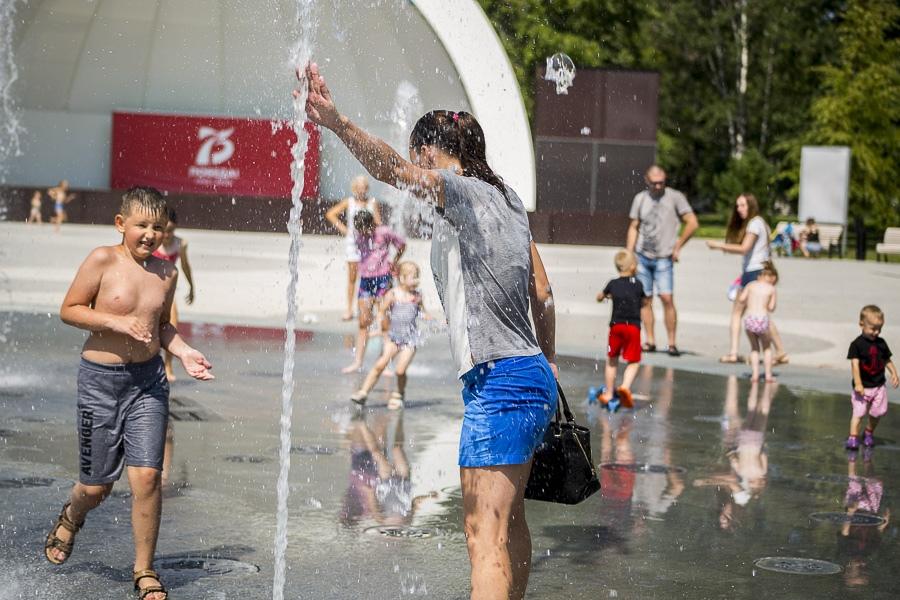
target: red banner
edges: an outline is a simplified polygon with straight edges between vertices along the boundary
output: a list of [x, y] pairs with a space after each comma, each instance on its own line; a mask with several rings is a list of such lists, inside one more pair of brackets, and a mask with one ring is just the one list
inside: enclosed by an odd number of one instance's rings
[[[259, 119], [210, 117], [114, 112], [112, 126], [111, 188], [122, 189], [137, 185], [152, 186], [172, 193], [194, 193], [239, 196], [289, 197], [291, 190], [291, 149], [297, 138], [288, 123]], [[307, 150], [303, 198], [317, 197], [319, 185], [319, 130], [308, 122], [305, 130], [310, 134]]]

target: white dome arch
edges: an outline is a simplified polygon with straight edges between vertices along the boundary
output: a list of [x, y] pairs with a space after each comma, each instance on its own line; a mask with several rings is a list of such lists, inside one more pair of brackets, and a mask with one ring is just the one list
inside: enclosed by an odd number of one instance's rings
[[[289, 118], [291, 110], [292, 66], [288, 62], [296, 33], [294, 1], [286, 0], [32, 0], [18, 9], [14, 46], [20, 77], [12, 89], [24, 118], [23, 156], [11, 160], [8, 180], [11, 185], [45, 185], [65, 177], [77, 188], [109, 187], [110, 113], [115, 110], [274, 118]], [[421, 107], [471, 110], [484, 123], [493, 164], [533, 209], [534, 166], [529, 127], [509, 63], [495, 34], [474, 0], [421, 1], [385, 0], [381, 4], [359, 1], [316, 3], [314, 57], [321, 65], [342, 111], [379, 137], [399, 139], [390, 119], [397, 88], [406, 80], [417, 87]], [[362, 169], [332, 135], [323, 135], [321, 193], [328, 198], [345, 194], [349, 179]], [[478, 65], [461, 48], [465, 39], [470, 47], [474, 34], [480, 49]], [[510, 157], [519, 156], [526, 138], [529, 161]], [[490, 86], [491, 73], [502, 85]]]

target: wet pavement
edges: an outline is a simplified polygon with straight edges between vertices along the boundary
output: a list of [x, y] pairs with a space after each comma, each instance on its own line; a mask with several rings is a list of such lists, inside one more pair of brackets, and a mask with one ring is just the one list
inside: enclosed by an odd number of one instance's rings
[[[757, 598], [894, 597], [893, 570], [900, 560], [892, 509], [900, 478], [900, 427], [890, 412], [878, 430], [876, 449], [848, 457], [842, 446], [850, 410], [845, 396], [793, 391], [784, 385], [751, 385], [748, 380], [645, 366], [636, 382], [637, 409], [610, 415], [582, 402], [588, 387], [599, 383], [603, 367], [585, 359], [562, 360], [563, 381], [580, 420], [591, 426], [594, 461], [601, 465], [602, 492], [575, 507], [529, 502], [528, 513], [535, 551], [529, 598]], [[365, 411], [357, 413], [346, 399], [362, 377], [340, 376], [339, 369], [351, 360], [348, 337], [317, 332], [298, 341], [290, 504], [287, 598], [466, 598], [468, 573], [455, 454], [462, 406], [444, 338], [436, 335], [422, 348], [410, 371], [407, 408], [400, 414], [385, 409], [392, 382], [383, 378]], [[171, 389], [175, 432], [174, 484], [166, 492], [157, 563], [175, 599], [265, 598], [271, 595], [282, 355], [278, 340], [226, 338], [214, 330], [198, 331], [194, 343], [213, 361], [218, 379], [205, 385], [180, 378]], [[0, 313], [8, 337], [0, 356], [0, 598], [129, 598], [132, 549], [127, 482], [119, 482], [113, 496], [90, 516], [68, 564], [54, 568], [42, 558], [43, 539], [75, 476], [74, 378], [82, 334], [47, 315]], [[374, 361], [377, 348], [371, 347], [367, 365]]]

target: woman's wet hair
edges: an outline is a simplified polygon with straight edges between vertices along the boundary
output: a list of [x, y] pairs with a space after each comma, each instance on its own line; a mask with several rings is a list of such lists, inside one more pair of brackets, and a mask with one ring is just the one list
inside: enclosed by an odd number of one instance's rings
[[433, 146], [458, 159], [463, 169], [463, 175], [477, 178], [495, 187], [505, 196], [507, 192], [502, 178], [493, 171], [487, 161], [484, 131], [473, 115], [464, 111], [456, 112], [445, 110], [435, 110], [427, 113], [420, 118], [415, 125], [410, 136], [410, 147], [418, 151], [423, 146]]
[[156, 217], [163, 215], [168, 215], [168, 209], [165, 198], [156, 188], [150, 187], [134, 186], [126, 191], [122, 198], [122, 202], [120, 206], [119, 212], [123, 217], [127, 217], [136, 211], [140, 211]]
[[354, 228], [358, 231], [364, 231], [372, 229], [375, 225], [375, 221], [373, 213], [367, 210], [358, 210], [355, 214], [353, 221]]
[[726, 242], [731, 243], [741, 243], [745, 235], [747, 226], [752, 219], [760, 214], [759, 203], [755, 195], [748, 193], [741, 193], [738, 198], [743, 197], [747, 203], [748, 211], [746, 219], [742, 219], [738, 213], [737, 206], [737, 199], [735, 201], [726, 231]]

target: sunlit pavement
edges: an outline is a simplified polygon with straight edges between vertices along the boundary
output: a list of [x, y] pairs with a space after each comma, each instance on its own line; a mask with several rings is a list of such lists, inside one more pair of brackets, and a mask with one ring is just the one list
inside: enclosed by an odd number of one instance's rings
[[[781, 382], [794, 387], [844, 393], [850, 383], [845, 349], [859, 332], [856, 323], [860, 307], [868, 303], [878, 303], [886, 313], [885, 339], [900, 340], [900, 302], [900, 265], [846, 260], [808, 259], [779, 259], [781, 278], [776, 318], [792, 362], [778, 371]], [[197, 300], [192, 307], [179, 302], [183, 320], [281, 327], [286, 309], [288, 239], [286, 235], [218, 232], [178, 229], [188, 242], [197, 285]], [[50, 226], [38, 227], [15, 223], [0, 223], [0, 307], [56, 312], [77, 267], [93, 246], [119, 242], [113, 226], [66, 225], [58, 236]], [[644, 355], [646, 363], [707, 373], [747, 375], [750, 369], [743, 365], [720, 365], [716, 359], [728, 350], [727, 326], [731, 306], [725, 297], [728, 286], [740, 272], [740, 258], [708, 250], [702, 240], [690, 241], [676, 269], [676, 303], [679, 309], [678, 345], [685, 355], [676, 359], [663, 354]], [[554, 288], [558, 318], [558, 348], [565, 354], [599, 358], [605, 348], [610, 304], [596, 305], [594, 296], [614, 274], [613, 262], [614, 248], [553, 245], [540, 247]], [[345, 305], [345, 270], [342, 238], [329, 236], [305, 236], [302, 252], [299, 300], [302, 328], [339, 333], [352, 332], [354, 324], [339, 321]], [[435, 313], [440, 309], [428, 267], [429, 243], [412, 241], [406, 256], [420, 264], [426, 302]], [[665, 335], [660, 313], [657, 323], [657, 339], [664, 346]], [[187, 291], [183, 280], [180, 284], [179, 301]], [[747, 352], [747, 341], [741, 337], [742, 352]]]
[[[877, 448], [848, 457], [842, 446], [850, 410], [846, 396], [794, 390], [791, 386], [751, 386], [747, 380], [644, 366], [636, 384], [638, 410], [611, 415], [583, 402], [587, 388], [599, 380], [593, 360], [565, 359], [563, 381], [580, 421], [591, 427], [594, 461], [599, 464], [603, 491], [575, 507], [528, 502], [528, 517], [534, 539], [534, 563], [529, 598], [749, 598], [894, 597], [894, 571], [899, 559], [893, 501], [900, 482], [900, 428], [890, 412], [877, 432]], [[338, 374], [351, 357], [347, 336], [317, 331], [298, 343], [290, 503], [287, 597], [323, 599], [423, 597], [465, 599], [468, 572], [455, 456], [462, 406], [442, 334], [429, 338], [410, 369], [407, 409], [393, 414], [384, 407], [393, 382], [382, 379], [365, 410], [356, 414], [347, 398], [361, 377]], [[225, 339], [216, 328], [207, 328], [192, 339], [213, 360], [218, 379], [202, 384], [180, 378], [171, 388], [175, 436], [174, 485], [166, 493], [157, 564], [175, 599], [265, 598], [270, 597], [282, 357], [280, 344], [270, 339]], [[132, 551], [126, 482], [119, 483], [112, 498], [90, 515], [67, 565], [53, 568], [42, 557], [43, 539], [76, 475], [74, 398], [77, 355], [83, 334], [44, 314], [0, 313], [6, 339], [0, 354], [0, 598], [129, 598]], [[764, 564], [808, 574], [779, 573], [763, 569]], [[373, 362], [377, 348], [373, 344], [366, 364]]]

